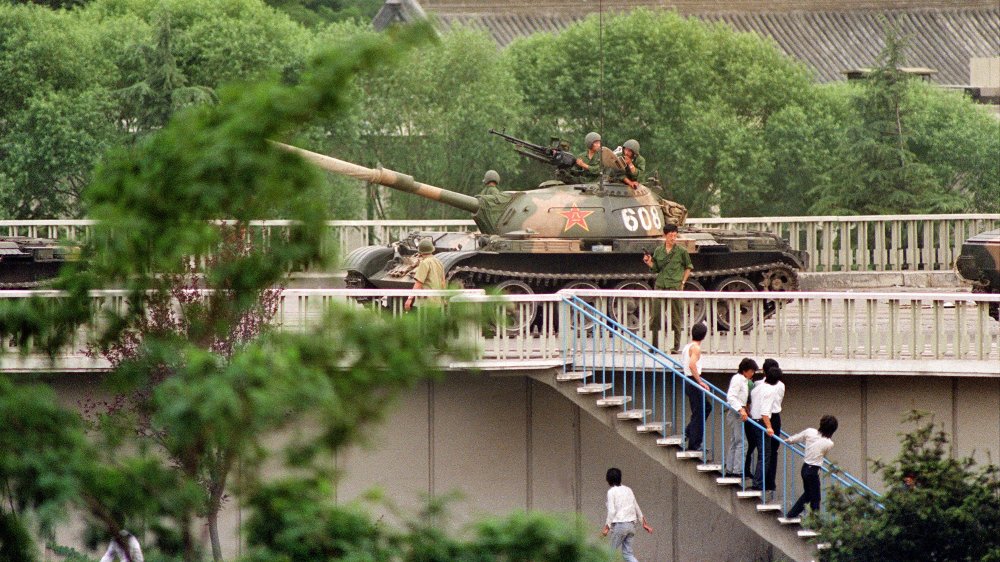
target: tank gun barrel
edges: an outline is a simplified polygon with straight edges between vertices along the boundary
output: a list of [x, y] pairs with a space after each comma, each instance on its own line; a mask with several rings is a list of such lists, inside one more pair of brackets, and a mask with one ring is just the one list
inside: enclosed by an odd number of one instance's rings
[[420, 196], [435, 201], [475, 214], [481, 208], [478, 198], [415, 181], [414, 177], [384, 168], [372, 169], [349, 162], [282, 143], [272, 142], [274, 146], [286, 151], [297, 154], [309, 162], [324, 170]]

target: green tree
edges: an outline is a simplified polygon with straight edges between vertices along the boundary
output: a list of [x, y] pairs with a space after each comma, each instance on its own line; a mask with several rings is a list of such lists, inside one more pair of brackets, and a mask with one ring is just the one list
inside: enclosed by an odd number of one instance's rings
[[904, 421], [918, 425], [913, 431], [901, 435], [902, 449], [898, 457], [889, 463], [875, 461], [874, 468], [891, 487], [878, 504], [870, 499], [842, 490], [834, 490], [828, 495], [828, 514], [818, 520], [821, 540], [832, 545], [821, 553], [821, 559], [831, 561], [902, 561], [907, 560], [1000, 561], [1000, 544], [996, 541], [1000, 533], [1000, 466], [993, 464], [978, 466], [972, 457], [956, 458], [950, 450], [948, 437], [926, 413], [912, 412]]
[[366, 23], [371, 21], [382, 6], [384, 0], [266, 0], [267, 4], [286, 13], [294, 20], [308, 26], [319, 26], [328, 23], [350, 20]]
[[614, 558], [605, 548], [589, 543], [581, 521], [572, 523], [539, 513], [516, 513], [506, 517], [488, 519], [475, 524], [466, 537], [455, 537], [442, 530], [448, 500], [434, 499], [415, 517], [397, 513], [404, 522], [401, 529], [371, 519], [360, 504], [337, 506], [330, 500], [332, 493], [325, 480], [278, 481], [260, 489], [249, 502], [255, 508], [246, 528], [251, 552], [242, 560], [250, 562], [309, 560], [319, 562], [342, 560], [390, 560], [403, 562], [436, 561], [483, 562], [497, 560], [530, 560], [538, 562], [608, 562]]
[[[0, 557], [4, 560], [23, 560], [32, 561], [38, 559], [31, 535], [36, 531], [48, 534], [63, 512], [64, 506], [78, 497], [81, 491], [79, 474], [90, 452], [80, 418], [58, 407], [52, 390], [41, 385], [14, 385], [7, 377], [0, 377], [0, 455], [0, 487], [3, 491], [3, 501], [0, 507]], [[40, 525], [37, 529], [32, 526], [33, 521]]]
[[829, 214], [893, 214], [967, 211], [971, 204], [971, 198], [959, 190], [935, 181], [934, 170], [927, 160], [919, 158], [914, 151], [912, 120], [917, 111], [913, 102], [911, 76], [900, 69], [905, 65], [906, 40], [894, 26], [885, 26], [885, 46], [856, 99], [858, 118], [849, 129], [852, 157], [843, 161], [839, 171], [843, 179], [840, 186], [823, 194], [813, 207], [814, 212]]
[[[487, 133], [489, 129], [506, 125], [515, 128], [524, 114], [519, 107], [519, 98], [511, 71], [488, 34], [458, 28], [443, 36], [440, 41], [423, 46], [408, 54], [400, 64], [390, 68], [374, 68], [359, 77], [360, 95], [363, 100], [360, 116], [362, 124], [360, 146], [347, 148], [347, 156], [364, 164], [384, 166], [413, 176], [421, 181], [444, 188], [471, 194], [479, 193], [483, 173], [489, 168], [504, 170], [512, 168], [516, 162], [514, 154]], [[460, 211], [417, 197], [390, 197], [390, 214], [402, 218], [468, 218]]]

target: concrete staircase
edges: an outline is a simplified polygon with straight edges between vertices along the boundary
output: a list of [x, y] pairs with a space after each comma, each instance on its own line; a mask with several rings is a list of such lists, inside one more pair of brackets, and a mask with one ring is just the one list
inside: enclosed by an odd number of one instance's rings
[[722, 474], [723, 466], [703, 457], [702, 451], [682, 451], [683, 435], [677, 435], [669, 422], [651, 421], [641, 424], [644, 412], [640, 409], [625, 409], [633, 397], [624, 394], [616, 395], [612, 384], [595, 382], [591, 372], [563, 372], [554, 370], [548, 373], [533, 375], [533, 379], [552, 387], [673, 473], [682, 481], [716, 504], [725, 511], [735, 516], [754, 532], [790, 558], [797, 561], [811, 561], [817, 558], [817, 549], [827, 545], [815, 545], [807, 541], [817, 536], [815, 531], [801, 528], [799, 518], [784, 518], [781, 504], [763, 501], [761, 491], [742, 491], [740, 478], [727, 478]]

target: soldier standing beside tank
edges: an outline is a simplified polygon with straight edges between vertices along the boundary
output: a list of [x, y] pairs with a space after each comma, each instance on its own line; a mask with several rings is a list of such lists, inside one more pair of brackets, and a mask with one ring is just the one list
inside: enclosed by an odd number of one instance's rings
[[635, 188], [646, 180], [646, 163], [644, 158], [640, 154], [640, 146], [638, 141], [634, 139], [629, 139], [623, 145], [623, 158], [625, 166], [624, 173], [625, 173], [624, 182], [631, 187]]
[[[414, 273], [415, 282], [413, 286], [414, 290], [428, 289], [433, 290], [442, 290], [446, 288], [446, 284], [443, 265], [434, 255], [434, 246], [430, 239], [421, 239], [418, 245], [418, 250], [420, 262]], [[440, 297], [426, 297], [425, 302], [429, 304], [442, 305], [444, 300]], [[405, 302], [404, 307], [407, 311], [411, 309], [415, 300], [414, 296], [409, 296]]]
[[586, 179], [595, 179], [599, 178], [602, 172], [601, 151], [601, 136], [596, 132], [590, 132], [585, 137], [586, 152], [579, 155], [576, 161], [576, 166], [584, 171], [582, 174]]
[[[643, 257], [643, 262], [657, 274], [654, 286], [654, 290], [682, 290], [693, 269], [693, 264], [686, 248], [677, 244], [678, 228], [673, 224], [668, 224], [664, 226], [664, 243], [656, 248], [652, 254], [646, 253]], [[671, 353], [679, 352], [682, 330], [682, 299], [665, 299], [664, 306], [670, 306], [671, 324], [674, 340]], [[653, 303], [649, 326], [654, 335], [654, 346], [660, 347], [661, 307]]]
[[497, 186], [500, 182], [500, 177], [497, 171], [493, 170], [488, 170], [485, 174], [483, 180], [483, 188], [479, 195], [482, 196], [494, 196], [502, 194]]

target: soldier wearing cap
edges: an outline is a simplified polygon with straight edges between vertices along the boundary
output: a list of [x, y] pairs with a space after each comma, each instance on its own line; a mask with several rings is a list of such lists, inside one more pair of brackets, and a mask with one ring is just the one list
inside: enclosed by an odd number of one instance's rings
[[[433, 256], [434, 248], [432, 241], [425, 237], [418, 242], [419, 263], [413, 275], [415, 280], [413, 287], [414, 290], [428, 289], [433, 290], [442, 290], [446, 288], [446, 284], [443, 264], [437, 258]], [[443, 298], [435, 296], [424, 299], [428, 304], [443, 305]], [[404, 305], [405, 310], [410, 310], [414, 302], [414, 296], [409, 296]]]
[[498, 185], [500, 182], [500, 177], [497, 171], [493, 170], [488, 170], [485, 174], [483, 180], [483, 188], [479, 195], [482, 196], [492, 196], [501, 194]]
[[582, 175], [588, 179], [595, 179], [599, 178], [602, 172], [601, 151], [601, 136], [596, 132], [589, 132], [585, 137], [586, 152], [579, 155], [576, 161], [576, 166], [582, 170]]

